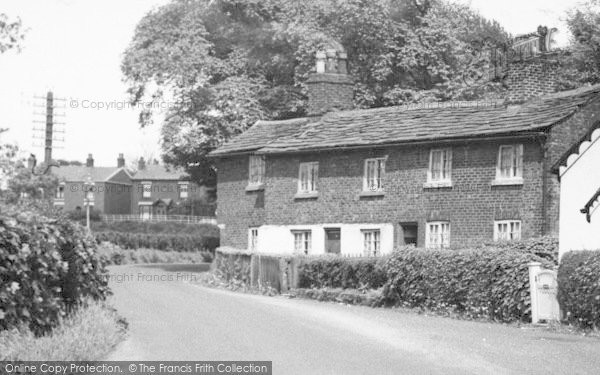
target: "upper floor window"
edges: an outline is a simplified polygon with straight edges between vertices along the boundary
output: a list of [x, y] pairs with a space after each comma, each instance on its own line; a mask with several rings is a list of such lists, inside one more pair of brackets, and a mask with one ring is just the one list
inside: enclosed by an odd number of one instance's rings
[[312, 246], [312, 232], [309, 230], [295, 230], [292, 231], [294, 238], [294, 252], [300, 254], [309, 254], [311, 250]]
[[256, 251], [258, 248], [258, 228], [254, 227], [249, 229], [249, 249], [252, 251]]
[[142, 185], [142, 197], [145, 198], [149, 198], [151, 197], [152, 189], [152, 184], [149, 182], [143, 182]]
[[363, 238], [363, 252], [365, 256], [376, 256], [380, 255], [380, 243], [381, 235], [380, 230], [362, 230]]
[[494, 241], [517, 241], [521, 239], [521, 221], [515, 220], [505, 220], [501, 221], [495, 221], [494, 226]]
[[448, 148], [449, 149], [439, 149], [431, 150], [430, 155], [430, 160], [428, 174], [428, 182], [451, 182], [452, 158], [452, 150]]
[[264, 156], [256, 155], [251, 155], [249, 158], [249, 185], [254, 185], [252, 186], [260, 185], [264, 183], [265, 170], [265, 160]]
[[506, 145], [500, 146], [498, 157], [496, 179], [499, 180], [508, 180], [521, 179], [523, 175], [523, 144], [517, 145]]
[[383, 191], [383, 180], [385, 173], [385, 166], [386, 158], [374, 158], [370, 159], [366, 159], [364, 168], [363, 191]]
[[441, 249], [442, 248], [448, 248], [450, 245], [450, 222], [440, 221], [438, 222], [431, 222], [427, 223], [426, 230], [426, 247], [429, 248]]
[[318, 162], [310, 162], [308, 163], [300, 163], [299, 170], [298, 193], [312, 193], [317, 192], [318, 172]]
[[188, 198], [189, 184], [187, 183], [179, 183], [178, 188], [179, 186], [179, 198], [182, 199], [186, 199]]
[[57, 186], [56, 194], [55, 198], [58, 199], [64, 199], [65, 185], [66, 184], [61, 184]]

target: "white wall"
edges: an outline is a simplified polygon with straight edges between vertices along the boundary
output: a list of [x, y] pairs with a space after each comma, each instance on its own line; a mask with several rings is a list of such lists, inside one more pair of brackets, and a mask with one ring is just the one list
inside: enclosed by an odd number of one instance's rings
[[579, 212], [600, 187], [600, 128], [592, 134], [593, 143], [585, 142], [580, 154], [570, 156], [566, 168], [561, 166], [560, 207], [560, 222], [559, 247], [560, 255], [572, 250], [600, 250], [600, 203], [595, 206], [596, 210], [591, 217], [591, 223], [587, 222], [585, 214]]
[[393, 251], [394, 229], [392, 223], [366, 224], [354, 224], [326, 223], [328, 224], [306, 225], [289, 225], [285, 226], [273, 225], [263, 225], [258, 228], [258, 240], [257, 251], [264, 253], [277, 253], [292, 254], [294, 249], [294, 238], [291, 230], [312, 230], [312, 250], [310, 254], [325, 254], [325, 228], [340, 228], [341, 240], [341, 254], [352, 254], [361, 255], [363, 250], [363, 239], [361, 230], [374, 229], [379, 229], [381, 233], [381, 254], [387, 254]]

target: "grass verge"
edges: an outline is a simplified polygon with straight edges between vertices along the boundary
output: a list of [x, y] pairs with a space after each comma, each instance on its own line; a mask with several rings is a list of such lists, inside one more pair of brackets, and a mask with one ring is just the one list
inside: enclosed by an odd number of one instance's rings
[[109, 307], [104, 302], [89, 302], [80, 306], [76, 312], [61, 320], [58, 326], [48, 335], [37, 337], [26, 327], [0, 332], [0, 361], [87, 361], [100, 360], [106, 356], [118, 343], [124, 339], [126, 331], [126, 324], [118, 315], [115, 310]]

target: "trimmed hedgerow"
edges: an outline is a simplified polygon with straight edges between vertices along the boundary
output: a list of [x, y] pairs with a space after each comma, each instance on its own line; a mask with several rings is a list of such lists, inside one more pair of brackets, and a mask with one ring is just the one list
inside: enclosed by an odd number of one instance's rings
[[559, 266], [558, 275], [558, 300], [566, 320], [571, 323], [584, 328], [600, 328], [600, 251], [573, 251], [563, 255]]
[[162, 234], [183, 234], [193, 236], [219, 237], [219, 229], [216, 225], [210, 224], [189, 224], [173, 222], [130, 221], [112, 222], [106, 222], [103, 221], [91, 223], [91, 228], [93, 232], [114, 232], [137, 233]]
[[411, 307], [418, 307], [440, 312], [457, 313], [464, 316], [474, 318], [483, 317], [505, 322], [516, 321], [525, 321], [530, 318], [531, 308], [529, 289], [528, 262], [537, 261], [550, 266], [550, 263], [533, 254], [510, 250], [491, 249], [463, 250], [428, 250], [411, 248], [394, 252], [385, 266], [388, 280], [383, 291], [383, 297], [387, 304]]
[[88, 235], [83, 227], [64, 220], [50, 220], [38, 216], [22, 214], [18, 216], [0, 215], [0, 331], [25, 324], [36, 334], [42, 334], [49, 331], [71, 310], [84, 300], [90, 298], [98, 300], [104, 299], [109, 294], [103, 261], [96, 255], [94, 239]]
[[299, 273], [298, 287], [303, 288], [311, 288], [376, 289], [382, 287], [387, 280], [384, 266], [387, 258], [383, 257], [379, 258], [370, 257], [360, 258], [343, 258], [336, 256], [321, 256], [319, 257], [307, 257], [301, 261], [298, 269]]
[[200, 236], [184, 234], [142, 233], [112, 232], [95, 232], [95, 238], [98, 243], [106, 241], [114, 244], [126, 249], [134, 249], [147, 248], [170, 251], [191, 252], [208, 251], [213, 252], [219, 245], [219, 237]]
[[543, 237], [533, 238], [520, 241], [495, 242], [484, 246], [484, 248], [498, 249], [513, 250], [521, 252], [530, 253], [552, 262], [556, 265], [558, 265], [558, 249], [559, 247], [558, 238], [551, 236], [545, 236]]

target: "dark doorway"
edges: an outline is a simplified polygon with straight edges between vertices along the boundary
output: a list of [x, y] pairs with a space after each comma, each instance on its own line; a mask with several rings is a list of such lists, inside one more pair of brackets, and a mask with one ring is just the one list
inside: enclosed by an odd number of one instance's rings
[[339, 254], [341, 249], [340, 247], [341, 237], [341, 233], [339, 228], [326, 228], [325, 231], [325, 252], [328, 253]]
[[417, 246], [418, 228], [418, 224], [414, 222], [408, 223], [400, 223], [400, 245], [413, 245]]

